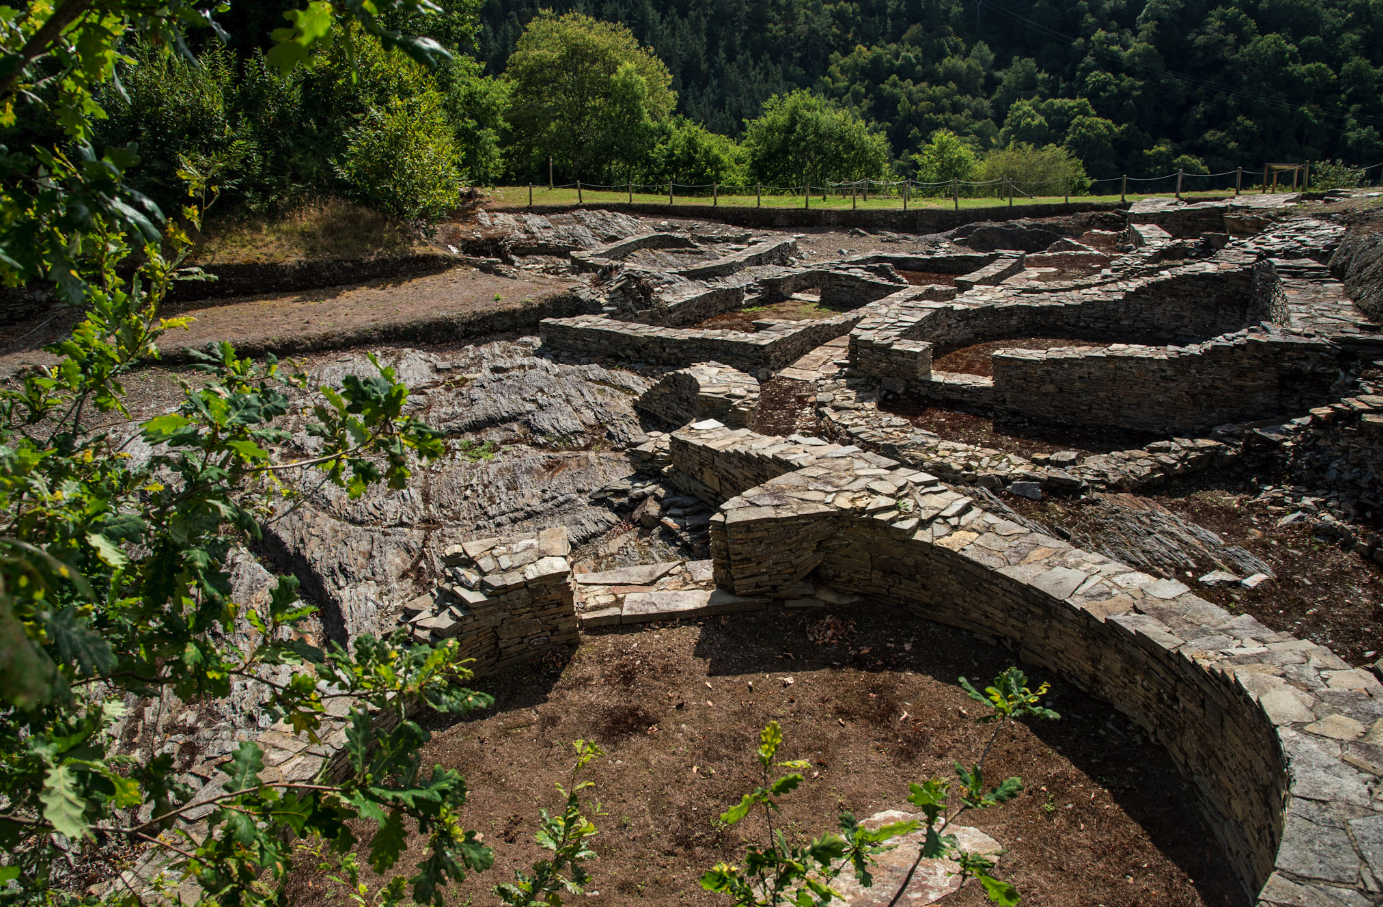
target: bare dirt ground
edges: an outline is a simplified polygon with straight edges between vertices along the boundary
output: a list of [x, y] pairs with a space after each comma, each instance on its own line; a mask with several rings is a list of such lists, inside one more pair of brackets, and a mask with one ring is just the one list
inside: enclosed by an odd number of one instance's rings
[[905, 418], [918, 428], [935, 433], [943, 439], [987, 447], [1024, 456], [1070, 450], [1086, 455], [1141, 447], [1150, 442], [1161, 439], [1161, 435], [1111, 429], [1091, 429], [1017, 420], [996, 421], [989, 417], [968, 413], [909, 397], [890, 396], [880, 400], [880, 410]]
[[897, 269], [897, 273], [905, 279], [909, 285], [918, 286], [934, 285], [941, 286], [954, 286], [958, 275], [938, 272], [920, 271]]
[[784, 321], [820, 320], [844, 313], [850, 309], [823, 305], [819, 302], [795, 298], [790, 298], [780, 302], [759, 306], [754, 306], [714, 316], [695, 325], [694, 329], [710, 329], [733, 330], [751, 333], [756, 331], [753, 321], [769, 319]]
[[[759, 782], [752, 755], [760, 727], [778, 719], [786, 739], [780, 758], [811, 760], [805, 784], [785, 800], [782, 817], [791, 834], [813, 836], [826, 832], [842, 809], [862, 818], [884, 809], [905, 808], [907, 783], [933, 776], [953, 777], [952, 760], [974, 760], [990, 731], [975, 721], [986, 712], [959, 690], [957, 676], [988, 680], [1014, 661], [1005, 651], [900, 611], [866, 603], [829, 613], [739, 615], [691, 624], [619, 629], [588, 635], [567, 664], [519, 668], [478, 684], [497, 698], [495, 709], [450, 727], [437, 725], [423, 761], [462, 770], [473, 790], [465, 818], [498, 853], [494, 870], [467, 880], [449, 900], [458, 903], [491, 903], [489, 888], [542, 855], [532, 840], [538, 807], [557, 808], [574, 738], [595, 739], [608, 753], [589, 773], [600, 805], [589, 905], [726, 903], [696, 884], [705, 868], [743, 854], [744, 834], [762, 834], [757, 820], [723, 829], [713, 819]], [[1057, 681], [1050, 699], [1061, 721], [1007, 728], [985, 766], [988, 778], [1023, 777], [1025, 792], [1005, 806], [964, 817], [1008, 848], [999, 870], [1021, 890], [1026, 907], [1238, 905], [1246, 902], [1195, 808], [1192, 793], [1163, 752], [1112, 710], [1051, 677]], [[338, 903], [343, 891], [303, 859], [287, 891], [290, 903], [303, 907]], [[943, 902], [958, 907], [989, 903], [973, 883]], [[416, 837], [398, 870], [406, 874], [423, 853]]]
[[[1230, 472], [1182, 479], [1138, 494], [1219, 535], [1227, 545], [1239, 545], [1269, 564], [1277, 576], [1253, 589], [1204, 587], [1188, 575], [1175, 576], [1192, 587], [1197, 594], [1235, 613], [1249, 613], [1268, 627], [1325, 645], [1354, 666], [1374, 662], [1383, 651], [1383, 573], [1377, 565], [1326, 541], [1315, 539], [1309, 526], [1299, 523], [1280, 527], [1276, 524], [1289, 510], [1252, 501], [1254, 494], [1240, 476]], [[1060, 530], [1097, 534], [1100, 528], [1089, 517], [1090, 509], [1079, 501], [1056, 499], [1032, 502], [1007, 494], [1004, 501], [1027, 518]]]
[[[195, 319], [188, 328], [170, 331], [159, 345], [165, 350], [201, 347], [212, 341], [227, 340], [251, 350], [273, 349], [281, 345], [296, 349], [338, 349], [372, 342], [372, 337], [385, 337], [399, 329], [453, 318], [516, 308], [568, 287], [572, 280], [532, 275], [512, 279], [460, 266], [441, 274], [280, 295], [265, 295], [205, 303], [168, 306], [161, 314], [167, 318], [187, 316]], [[0, 340], [0, 375], [12, 374], [27, 365], [48, 364], [55, 360], [41, 348], [68, 335], [76, 314], [66, 308], [41, 314], [26, 322], [8, 326]]]

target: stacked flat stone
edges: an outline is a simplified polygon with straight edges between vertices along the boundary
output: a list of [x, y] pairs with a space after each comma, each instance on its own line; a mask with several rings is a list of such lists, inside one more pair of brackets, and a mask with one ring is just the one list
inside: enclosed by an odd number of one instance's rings
[[577, 575], [581, 626], [589, 628], [670, 620], [694, 619], [762, 609], [768, 605], [768, 599], [740, 597], [714, 587], [712, 561], [702, 560], [641, 565]]
[[883, 300], [851, 333], [851, 363], [857, 372], [883, 378], [912, 374], [917, 355], [914, 347], [900, 347], [898, 368], [892, 366], [893, 347], [901, 341], [928, 342], [940, 353], [998, 338], [1028, 336], [1117, 337], [1132, 341], [1154, 342], [1188, 337], [1212, 337], [1256, 323], [1266, 317], [1253, 293], [1253, 255], [1227, 250], [1208, 260], [1189, 263], [1144, 276], [1115, 279], [1069, 289], [998, 286], [977, 287], [948, 301], [936, 301], [900, 293]]
[[[807, 579], [909, 608], [921, 616], [1001, 639], [1021, 652], [1022, 658], [1098, 694], [1150, 732], [1195, 782], [1206, 817], [1224, 846], [1233, 868], [1265, 907], [1378, 904], [1383, 876], [1383, 807], [1370, 792], [1383, 771], [1383, 689], [1368, 671], [1353, 669], [1325, 647], [1270, 630], [1247, 615], [1235, 616], [1197, 597], [1179, 581], [1156, 578], [994, 515], [930, 475], [882, 458], [834, 448], [819, 455], [742, 431], [703, 422], [673, 435], [674, 466], [730, 494], [712, 528], [716, 581], [741, 597], [781, 595]], [[781, 473], [757, 485], [742, 487], [775, 465]]]
[[499, 670], [578, 639], [570, 566], [566, 558], [571, 546], [564, 526], [541, 531], [536, 537], [478, 539], [448, 548], [443, 555], [446, 577], [431, 591], [403, 605], [403, 616], [419, 643], [457, 638], [462, 656], [474, 660], [477, 673]]
[[1130, 224], [1152, 224], [1162, 228], [1175, 238], [1193, 238], [1207, 232], [1223, 232], [1225, 224], [1225, 217], [1230, 211], [1229, 201], [1221, 200], [1187, 203], [1175, 199], [1149, 198], [1136, 201], [1130, 206], [1127, 216]]
[[1220, 468], [1237, 460], [1241, 447], [1231, 439], [1179, 438], [1155, 442], [1146, 447], [1081, 457], [1073, 452], [1064, 456], [1037, 455], [1030, 459], [1013, 453], [942, 439], [932, 433], [915, 428], [908, 420], [879, 411], [877, 390], [860, 380], [822, 382], [818, 389], [816, 414], [830, 437], [881, 454], [935, 474], [951, 483], [976, 485], [993, 490], [1019, 488], [1018, 493], [1032, 495], [1028, 487], [1068, 494], [1089, 488], [1128, 491], [1151, 487], [1170, 478]]
[[755, 333], [728, 330], [676, 328], [618, 321], [594, 315], [542, 320], [539, 332], [545, 349], [578, 353], [589, 356], [605, 356], [680, 367], [705, 362], [720, 362], [752, 374], [781, 369], [827, 341], [847, 333], [869, 313], [866, 308], [825, 319], [775, 323]]
[[1251, 330], [1226, 334], [1205, 343], [1160, 347], [1116, 343], [1102, 348], [1055, 348], [1044, 350], [1004, 349], [993, 354], [992, 411], [999, 416], [1016, 416], [1069, 425], [1109, 426], [1168, 434], [1203, 431], [1225, 423], [1270, 418], [1289, 412], [1300, 412], [1328, 401], [1339, 370], [1340, 348], [1328, 341], [1284, 332]]
[[1286, 329], [1308, 336], [1318, 336], [1338, 342], [1383, 344], [1378, 327], [1360, 312], [1346, 295], [1344, 284], [1334, 280], [1328, 268], [1309, 259], [1266, 258], [1257, 265], [1257, 283], [1270, 298], [1272, 320]]
[[759, 381], [752, 376], [719, 363], [712, 362], [670, 372], [636, 399], [635, 407], [676, 427], [695, 421], [714, 419], [735, 427], [751, 427], [756, 419], [760, 390]]

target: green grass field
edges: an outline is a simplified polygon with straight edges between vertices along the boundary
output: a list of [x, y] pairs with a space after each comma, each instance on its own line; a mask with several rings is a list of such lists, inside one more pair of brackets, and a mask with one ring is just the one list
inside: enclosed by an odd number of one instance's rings
[[[580, 204], [596, 207], [629, 202], [631, 198], [627, 192], [583, 191], [579, 196], [575, 188], [548, 189], [544, 187], [532, 187], [532, 203], [536, 206], [548, 205], [569, 206]], [[867, 200], [831, 194], [825, 200], [818, 194], [810, 199], [810, 208], [847, 209], [901, 209], [904, 203], [896, 196], [872, 197]], [[747, 194], [720, 194], [715, 203], [722, 206], [753, 207], [759, 204], [766, 207], [803, 207], [802, 195], [763, 195], [760, 200], [751, 192]], [[492, 206], [498, 208], [521, 208], [529, 205], [530, 189], [525, 186], [507, 186], [487, 190]], [[908, 208], [952, 208], [956, 203], [949, 197], [914, 197], [908, 201]], [[982, 198], [960, 198], [959, 205], [963, 208], [1009, 206], [1009, 199], [990, 197]], [[637, 204], [668, 206], [668, 195], [634, 192], [631, 200]], [[1014, 208], [1037, 204], [1063, 203], [1063, 196], [1029, 198], [1017, 195], [1012, 202]], [[702, 195], [675, 196], [672, 207], [684, 205], [712, 205], [710, 193]], [[1119, 202], [1120, 195], [1072, 196], [1072, 202]], [[1215, 198], [1233, 194], [1233, 189], [1226, 191], [1182, 192], [1182, 198]], [[1152, 197], [1169, 197], [1171, 193], [1152, 195], [1127, 195], [1129, 201]]]

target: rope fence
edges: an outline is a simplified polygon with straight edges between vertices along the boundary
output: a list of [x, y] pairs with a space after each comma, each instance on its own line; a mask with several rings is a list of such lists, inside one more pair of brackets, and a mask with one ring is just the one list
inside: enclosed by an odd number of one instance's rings
[[[1267, 165], [1261, 172], [1242, 168], [1209, 174], [1186, 173], [1184, 169], [1153, 177], [1124, 176], [1082, 180], [1079, 184], [1070, 179], [1020, 180], [1001, 178], [986, 181], [954, 180], [930, 182], [907, 179], [890, 181], [866, 179], [814, 185], [809, 182], [794, 186], [664, 183], [654, 184], [629, 182], [609, 185], [576, 181], [545, 186], [528, 185], [528, 205], [534, 204], [534, 190], [576, 190], [579, 204], [584, 204], [585, 193], [624, 195], [631, 204], [637, 195], [665, 197], [669, 206], [681, 199], [718, 206], [721, 199], [746, 199], [753, 196], [755, 205], [787, 199], [800, 200], [803, 208], [810, 208], [813, 200], [850, 199], [852, 209], [871, 200], [897, 202], [905, 209], [917, 200], [950, 198], [957, 211], [962, 201], [994, 199], [996, 204], [1014, 205], [1015, 200], [1090, 198], [1169, 196], [1213, 192], [1241, 194], [1309, 190], [1311, 164], [1300, 165]], [[1369, 186], [1368, 173], [1378, 170], [1378, 179], [1383, 182], [1383, 161], [1360, 169], [1362, 185]]]

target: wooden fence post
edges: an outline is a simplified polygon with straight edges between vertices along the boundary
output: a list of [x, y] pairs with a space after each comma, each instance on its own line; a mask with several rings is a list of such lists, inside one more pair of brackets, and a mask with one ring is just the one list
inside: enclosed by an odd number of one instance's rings
[[554, 191], [553, 168], [553, 159], [551, 155], [549, 158], [549, 190]]
[[1014, 184], [1006, 177], [1004, 178], [1008, 193], [1008, 206], [1011, 210], [1013, 206], [1014, 200]]
[[1122, 177], [1121, 192], [1121, 204], [1126, 203], [1127, 181], [1127, 176], [1125, 173]]
[[673, 184], [670, 180], [669, 187], [669, 206], [673, 205], [674, 201]]
[[1236, 171], [1236, 196], [1241, 194], [1242, 181], [1243, 167], [1239, 166]]
[[632, 205], [632, 180], [627, 181], [628, 198], [628, 202]]
[[1184, 172], [1184, 169], [1179, 169], [1177, 175], [1177, 179], [1175, 193], [1176, 198], [1180, 200], [1181, 196]]
[[959, 210], [959, 202], [958, 179], [959, 178], [953, 177], [953, 183], [952, 190], [954, 205], [954, 210], [958, 212]]
[[528, 206], [531, 208], [533, 204], [533, 184], [530, 183], [528, 187]]
[[761, 207], [761, 200], [762, 188], [761, 183], [756, 183], [756, 207]]
[[578, 179], [576, 182], [576, 187], [578, 191], [578, 204], [583, 206], [584, 202], [581, 181]]

